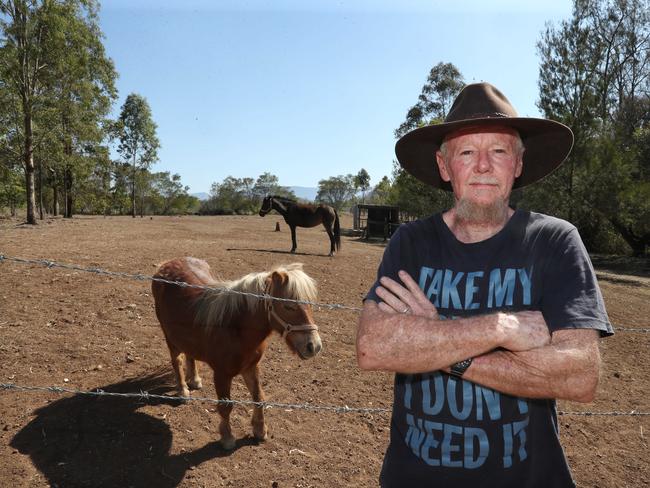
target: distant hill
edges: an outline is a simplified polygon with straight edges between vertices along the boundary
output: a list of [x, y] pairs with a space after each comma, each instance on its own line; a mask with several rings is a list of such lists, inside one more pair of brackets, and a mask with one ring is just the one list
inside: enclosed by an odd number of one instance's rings
[[196, 193], [193, 193], [189, 195], [197, 198], [202, 201], [204, 200], [208, 200], [210, 195], [208, 193], [204, 192], [200, 192]]
[[317, 195], [319, 189], [312, 187], [290, 186], [289, 189], [295, 193], [296, 197], [301, 199], [310, 201], [314, 201]]

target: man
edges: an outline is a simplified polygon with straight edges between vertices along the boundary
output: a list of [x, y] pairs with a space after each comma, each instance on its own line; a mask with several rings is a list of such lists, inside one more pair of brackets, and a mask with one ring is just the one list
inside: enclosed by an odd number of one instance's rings
[[613, 334], [590, 260], [574, 226], [559, 219], [508, 207], [511, 190], [537, 181], [558, 167], [569, 154], [574, 138], [569, 128], [552, 120], [520, 118], [504, 95], [488, 83], [467, 85], [456, 99], [444, 123], [417, 129], [400, 138], [395, 148], [400, 164], [418, 180], [454, 192], [455, 204], [449, 211], [401, 226], [390, 241], [360, 317], [357, 339], [358, 361], [361, 369], [395, 371], [394, 401], [389, 444], [380, 477], [382, 487], [575, 487], [559, 441], [555, 398], [589, 403], [594, 397], [599, 375], [598, 336]]

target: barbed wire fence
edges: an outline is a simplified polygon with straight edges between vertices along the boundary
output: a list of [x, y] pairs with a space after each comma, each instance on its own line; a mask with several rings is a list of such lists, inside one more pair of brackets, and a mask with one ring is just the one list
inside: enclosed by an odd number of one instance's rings
[[[127, 398], [136, 398], [141, 401], [156, 400], [188, 402], [192, 401], [213, 404], [239, 405], [266, 408], [278, 408], [291, 411], [297, 410], [333, 412], [339, 414], [349, 413], [366, 414], [390, 414], [390, 409], [378, 407], [357, 407], [309, 404], [310, 403], [296, 404], [262, 401], [223, 399], [217, 399], [205, 397], [189, 397], [152, 394], [145, 391], [124, 393], [116, 392], [109, 392], [99, 389], [89, 391], [56, 386], [32, 386], [18, 385], [14, 383], [0, 383], [0, 391], [25, 392], [47, 392], [61, 394], [70, 394], [100, 397], [105, 396]], [[345, 310], [357, 312], [361, 312], [362, 308], [339, 304], [322, 303], [275, 297], [265, 294], [258, 294], [226, 288], [192, 284], [180, 281], [174, 281], [155, 276], [111, 271], [93, 267], [86, 267], [74, 264], [61, 263], [44, 259], [29, 259], [11, 256], [0, 253], [0, 265], [5, 261], [43, 266], [49, 269], [58, 268], [91, 273], [98, 275], [143, 281], [159, 282], [183, 287], [237, 294], [261, 299], [295, 303], [333, 310]], [[633, 410], [629, 411], [567, 411], [559, 410], [557, 414], [567, 416], [650, 416], [650, 412]], [[614, 331], [649, 333], [650, 328], [624, 327], [615, 327]]]
[[[260, 407], [266, 409], [277, 408], [289, 411], [298, 410], [333, 412], [339, 414], [349, 413], [366, 414], [391, 414], [391, 409], [380, 407], [357, 407], [314, 404], [294, 404], [277, 402], [225, 399], [216, 399], [207, 397], [183, 396], [173, 396], [154, 394], [144, 391], [136, 393], [109, 392], [99, 389], [89, 391], [55, 386], [27, 386], [10, 383], [0, 383], [0, 391], [7, 391], [46, 392], [61, 394], [66, 393], [85, 396], [131, 398], [135, 398], [145, 402], [149, 400], [159, 400], [177, 402], [196, 402], [212, 404], [235, 405], [254, 407]], [[650, 416], [650, 412], [632, 410], [628, 411], [565, 411], [559, 410], [558, 415], [585, 416]]]

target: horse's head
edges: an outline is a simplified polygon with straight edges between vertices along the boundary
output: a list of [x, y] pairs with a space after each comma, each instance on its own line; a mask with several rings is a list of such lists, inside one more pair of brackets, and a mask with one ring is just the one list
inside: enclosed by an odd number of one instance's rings
[[[322, 344], [317, 327], [313, 320], [312, 305], [286, 301], [269, 299], [266, 303], [267, 314], [270, 326], [282, 335], [290, 349], [298, 354], [303, 360], [316, 356], [322, 349]], [[267, 294], [273, 297], [291, 300], [312, 301], [316, 300], [316, 288], [314, 280], [302, 271], [302, 264], [294, 262], [294, 264], [279, 268], [271, 272], [267, 278], [266, 285]]]
[[272, 201], [273, 197], [271, 196], [266, 196], [263, 200], [259, 213], [260, 216], [263, 217], [267, 214], [272, 210]]

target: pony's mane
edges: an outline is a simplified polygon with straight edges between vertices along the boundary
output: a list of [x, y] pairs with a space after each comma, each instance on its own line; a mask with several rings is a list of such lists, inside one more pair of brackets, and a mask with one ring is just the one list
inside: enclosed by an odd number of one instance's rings
[[275, 195], [271, 195], [271, 198], [278, 200], [284, 203], [296, 203], [298, 202], [294, 199], [287, 197]]
[[195, 322], [209, 329], [229, 326], [233, 322], [233, 318], [242, 313], [249, 312], [254, 312], [256, 308], [262, 305], [262, 300], [256, 297], [229, 292], [229, 290], [261, 295], [265, 294], [266, 280], [273, 272], [278, 272], [287, 276], [283, 298], [313, 302], [317, 300], [317, 289], [315, 281], [304, 272], [302, 263], [294, 263], [286, 265], [280, 265], [267, 272], [250, 273], [236, 280], [230, 281], [220, 281], [216, 280], [207, 284], [207, 286], [223, 289], [218, 291], [206, 290], [196, 303], [196, 311]]

